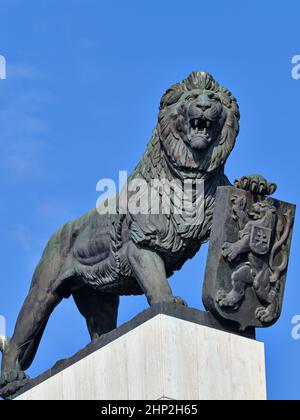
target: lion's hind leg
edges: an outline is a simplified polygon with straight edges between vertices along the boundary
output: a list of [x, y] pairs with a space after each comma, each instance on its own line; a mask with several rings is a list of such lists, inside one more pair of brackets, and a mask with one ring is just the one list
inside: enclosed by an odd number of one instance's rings
[[230, 308], [234, 310], [238, 309], [238, 308], [242, 301], [245, 295], [246, 288], [253, 284], [254, 278], [252, 269], [250, 265], [246, 263], [241, 266], [235, 271], [233, 272], [232, 277], [232, 287], [231, 291], [227, 293], [222, 289], [218, 291], [217, 302], [221, 308]]
[[278, 316], [280, 312], [279, 303], [279, 291], [276, 285], [271, 284], [270, 279], [270, 273], [269, 269], [265, 269], [261, 274], [256, 285], [255, 290], [256, 294], [263, 306], [258, 307], [256, 311], [256, 315], [259, 320], [263, 323], [270, 323], [274, 321]]
[[119, 303], [119, 295], [110, 293], [105, 293], [95, 290], [88, 286], [85, 286], [72, 293], [74, 300], [81, 314], [85, 318], [91, 339], [92, 340], [96, 340], [102, 335], [111, 331], [116, 328]]
[[[62, 300], [62, 296], [50, 288], [44, 286], [37, 281], [31, 288], [18, 317], [13, 336], [9, 343], [8, 350], [3, 354], [2, 365], [2, 383], [9, 382], [23, 376], [22, 371], [22, 367], [28, 367], [34, 356], [27, 351], [31, 348], [35, 352], [37, 348], [35, 340], [39, 342], [46, 323], [50, 315], [59, 302]], [[22, 363], [24, 357], [26, 358]], [[27, 366], [20, 366], [25, 364]]]
[[64, 296], [63, 286], [70, 284], [60, 276], [60, 272], [64, 272], [65, 260], [50, 241], [42, 259], [35, 271], [29, 292], [24, 302], [16, 323], [14, 333], [2, 358], [2, 364], [0, 386], [2, 396], [5, 392], [5, 388], [8, 387], [10, 394], [13, 390], [17, 390], [22, 386], [26, 376], [23, 371], [29, 367], [34, 357], [48, 319], [56, 306], [60, 303]]

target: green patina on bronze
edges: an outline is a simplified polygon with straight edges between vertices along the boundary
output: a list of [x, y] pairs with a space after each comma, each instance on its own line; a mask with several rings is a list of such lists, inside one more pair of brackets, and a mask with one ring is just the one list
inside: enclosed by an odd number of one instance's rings
[[[122, 214], [111, 214], [101, 215], [95, 208], [79, 219], [68, 223], [51, 238], [35, 271], [29, 293], [20, 312], [11, 342], [4, 340], [2, 365], [1, 396], [8, 397], [23, 386], [27, 379], [24, 372], [32, 363], [50, 315], [63, 298], [73, 296], [80, 312], [85, 317], [92, 341], [116, 327], [119, 298], [122, 294], [145, 294], [150, 305], [162, 302], [171, 302], [184, 305], [184, 300], [173, 295], [167, 279], [198, 251], [202, 243], [206, 242], [210, 236], [217, 187], [230, 184], [224, 173], [224, 165], [235, 144], [239, 129], [239, 111], [236, 99], [207, 72], [194, 72], [185, 80], [172, 86], [162, 97], [157, 124], [149, 144], [137, 167], [129, 179], [141, 178], [149, 184], [153, 179], [175, 181], [182, 188], [185, 179], [204, 181], [204, 193], [201, 204], [203, 211], [201, 223], [190, 225], [184, 215], [170, 214], [150, 215]], [[256, 176], [241, 179], [241, 186], [262, 194], [268, 194], [275, 188], [263, 179]], [[162, 200], [162, 195], [157, 193], [157, 200]]]

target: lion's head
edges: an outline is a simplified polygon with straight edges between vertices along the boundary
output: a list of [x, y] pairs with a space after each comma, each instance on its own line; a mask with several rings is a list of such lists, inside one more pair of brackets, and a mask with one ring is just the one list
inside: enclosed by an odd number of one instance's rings
[[218, 84], [211, 75], [205, 72], [195, 72], [182, 82], [171, 87], [162, 98], [160, 108], [158, 126], [158, 131], [162, 146], [168, 158], [175, 167], [182, 169], [192, 169], [206, 172], [210, 172], [223, 165], [233, 148], [239, 129], [239, 110], [236, 100], [228, 90]]
[[259, 220], [263, 218], [267, 215], [271, 216], [272, 215], [276, 215], [276, 208], [272, 200], [266, 201], [268, 200], [263, 200], [265, 201], [260, 201], [253, 204], [251, 210], [248, 214], [255, 220]]

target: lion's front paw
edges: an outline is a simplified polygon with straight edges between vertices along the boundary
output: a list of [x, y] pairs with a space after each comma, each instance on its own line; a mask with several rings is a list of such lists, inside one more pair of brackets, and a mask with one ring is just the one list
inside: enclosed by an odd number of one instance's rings
[[188, 306], [187, 302], [180, 297], [176, 296], [174, 296], [170, 295], [170, 296], [165, 297], [157, 301], [152, 302], [151, 305], [157, 304], [160, 303], [171, 303], [180, 305], [188, 307], [186, 306]]
[[230, 262], [234, 260], [238, 257], [239, 253], [237, 247], [236, 248], [235, 244], [227, 243], [227, 242], [223, 244], [222, 249], [222, 253], [224, 257], [225, 258]]
[[180, 297], [176, 296], [174, 297], [173, 298], [173, 303], [179, 304], [180, 305], [188, 307], [186, 306], [188, 306], [187, 302]]
[[277, 188], [277, 184], [268, 182], [265, 178], [260, 175], [256, 174], [253, 175], [245, 176], [236, 180], [235, 182], [235, 186], [240, 189], [242, 189], [254, 193], [262, 195], [270, 195], [274, 194]]

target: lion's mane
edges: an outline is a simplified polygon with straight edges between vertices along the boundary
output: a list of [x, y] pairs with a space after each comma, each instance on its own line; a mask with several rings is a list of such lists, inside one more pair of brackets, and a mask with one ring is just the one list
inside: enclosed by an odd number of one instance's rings
[[[106, 221], [110, 228], [110, 237], [111, 257], [99, 265], [92, 267], [80, 265], [78, 269], [78, 273], [89, 279], [90, 284], [103, 289], [122, 288], [122, 294], [129, 294], [129, 282], [131, 294], [133, 286], [130, 267], [126, 257], [122, 252], [123, 241], [131, 240], [138, 246], [147, 248], [159, 253], [165, 261], [168, 276], [181, 267], [186, 260], [193, 257], [203, 243], [208, 240], [212, 221], [215, 194], [218, 186], [229, 184], [228, 180], [224, 174], [224, 164], [234, 146], [239, 129], [239, 110], [236, 100], [229, 91], [217, 83], [210, 74], [203, 72], [194, 72], [185, 80], [172, 86], [162, 97], [157, 124], [147, 148], [138, 165], [129, 178], [128, 182], [139, 177], [150, 184], [153, 179], [175, 181], [181, 186], [186, 178], [203, 180], [205, 184], [204, 196], [202, 200], [203, 211], [201, 223], [189, 225], [182, 215], [166, 214], [151, 214], [151, 208], [148, 215], [134, 215], [129, 213], [125, 215], [107, 215], [110, 221]], [[181, 137], [179, 132], [174, 128], [172, 111], [173, 105], [180, 104], [184, 93], [195, 90], [214, 92], [222, 106], [224, 121], [219, 137], [205, 152], [201, 158], [200, 162], [195, 159], [193, 153]], [[163, 200], [164, 192], [158, 191], [157, 196], [159, 200]], [[95, 252], [96, 244], [91, 244]]]
[[[229, 91], [218, 84], [209, 73], [202, 72], [195, 72], [182, 82], [174, 85], [164, 95], [161, 100], [157, 126], [147, 149], [134, 173], [130, 179], [140, 177], [150, 183], [152, 179], [183, 180], [187, 178], [194, 179], [203, 179], [205, 183], [204, 210], [203, 223], [189, 227], [183, 219], [172, 214], [168, 217], [164, 215], [144, 217], [131, 216], [133, 222], [131, 226], [132, 238], [138, 245], [148, 247], [162, 254], [165, 260], [178, 260], [179, 255], [184, 254], [190, 259], [199, 248], [208, 238], [211, 225], [215, 192], [217, 187], [229, 183], [224, 174], [224, 164], [234, 146], [239, 129], [239, 110], [236, 100]], [[218, 139], [205, 153], [200, 162], [196, 162], [192, 152], [187, 146], [171, 123], [172, 116], [168, 111], [168, 107], [180, 102], [183, 94], [194, 89], [214, 92], [219, 98], [226, 115], [225, 121]], [[179, 264], [175, 269], [179, 268], [183, 264]]]

